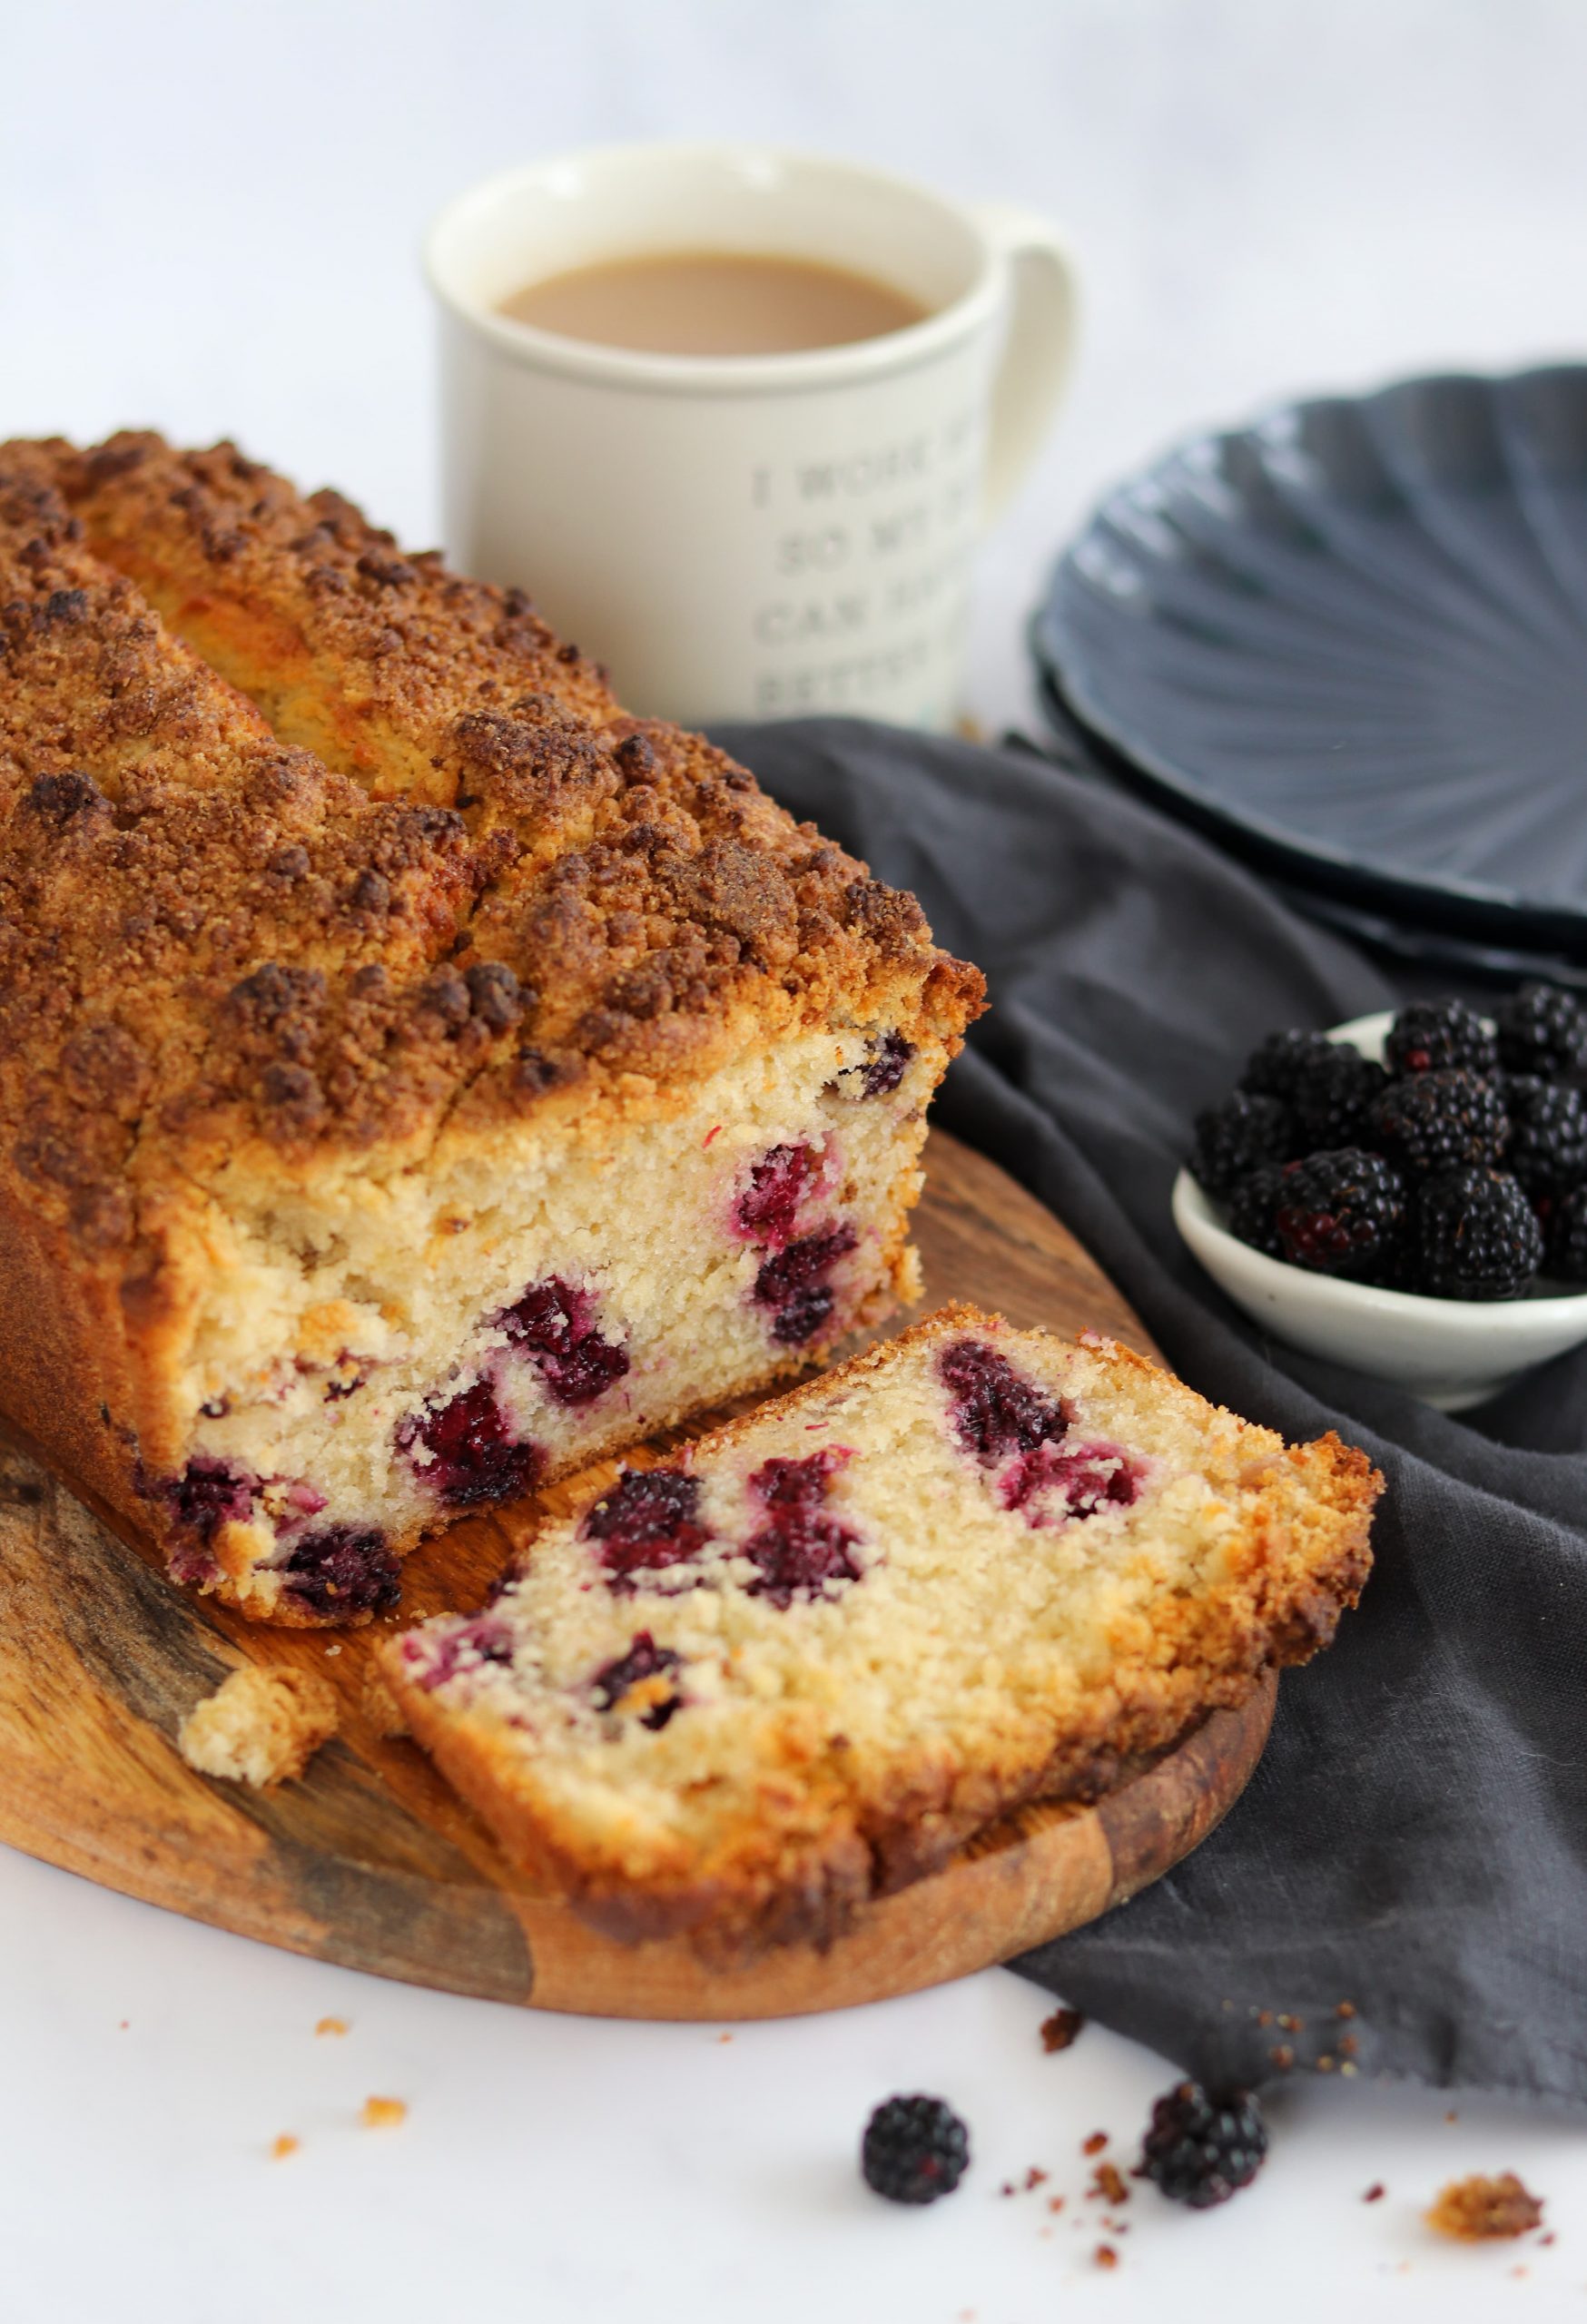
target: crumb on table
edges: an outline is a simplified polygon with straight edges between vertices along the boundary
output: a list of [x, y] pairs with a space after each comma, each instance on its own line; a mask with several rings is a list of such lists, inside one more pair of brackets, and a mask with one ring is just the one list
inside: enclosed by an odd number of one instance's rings
[[407, 2102], [402, 2100], [387, 2096], [371, 2095], [366, 2099], [360, 2118], [361, 2125], [368, 2128], [396, 2127], [405, 2121], [408, 2112]]
[[344, 2036], [350, 2032], [350, 2022], [341, 2017], [330, 2015], [320, 2018], [315, 2026], [314, 2031], [317, 2036]]
[[1476, 2174], [1445, 2186], [1426, 2215], [1427, 2223], [1442, 2233], [1464, 2240], [1492, 2240], [1518, 2237], [1542, 2225], [1543, 2201], [1531, 2194], [1514, 2173], [1506, 2172], [1492, 2177]]
[[258, 1788], [301, 1775], [313, 1753], [337, 1731], [337, 1698], [327, 1681], [314, 1674], [285, 1667], [266, 1669], [250, 1666], [233, 1671], [214, 1692], [199, 1702], [184, 1720], [177, 1737], [182, 1756], [193, 1769], [218, 1778], [244, 1781]]
[[1043, 2049], [1046, 2053], [1060, 2053], [1071, 2046], [1087, 2021], [1078, 2009], [1060, 2007], [1041, 2023], [1040, 2032]]
[[301, 2140], [294, 2134], [282, 2132], [275, 2138], [270, 2150], [272, 2159], [283, 2160], [297, 2152], [301, 2146]]

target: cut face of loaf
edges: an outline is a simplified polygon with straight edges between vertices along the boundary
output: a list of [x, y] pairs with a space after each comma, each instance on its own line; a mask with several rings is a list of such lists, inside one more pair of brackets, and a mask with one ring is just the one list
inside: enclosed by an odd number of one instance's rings
[[749, 776], [697, 738], [624, 715], [594, 665], [552, 638], [520, 596], [458, 580], [433, 556], [405, 557], [335, 494], [307, 498], [228, 448], [190, 455], [139, 435], [81, 454], [60, 443], [0, 447], [0, 1404], [64, 1472], [157, 1531], [177, 1574], [264, 1619], [303, 1624], [367, 1617], [397, 1599], [397, 1560], [422, 1533], [797, 1367], [914, 1288], [907, 1230], [930, 1096], [979, 1003], [980, 979], [934, 949], [917, 908], [764, 797]]
[[1369, 1516], [1382, 1479], [1334, 1437], [1292, 1450], [1106, 1340], [1067, 1343], [953, 1307], [653, 1468], [632, 1469], [571, 1521], [540, 1533], [522, 1568], [482, 1613], [436, 1619], [381, 1650], [412, 1729], [516, 1857], [604, 1931], [633, 1939], [691, 1930], [710, 1952], [835, 1935], [864, 1899], [920, 1877], [997, 1814], [1030, 1797], [1095, 1797], [1129, 1760], [1165, 1749], [1213, 1707], [1241, 1702], [1267, 1667], [1301, 1661], [1326, 1644], [1367, 1575]]

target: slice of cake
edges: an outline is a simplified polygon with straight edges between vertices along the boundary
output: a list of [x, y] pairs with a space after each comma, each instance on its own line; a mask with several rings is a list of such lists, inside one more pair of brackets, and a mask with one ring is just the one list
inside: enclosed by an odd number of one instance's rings
[[751, 777], [698, 738], [624, 716], [595, 666], [553, 639], [519, 596], [457, 579], [432, 556], [407, 557], [333, 493], [306, 498], [228, 447], [190, 455], [135, 435], [84, 454], [59, 443], [0, 447], [0, 1405], [64, 1472], [158, 1533], [175, 1573], [264, 1619], [304, 1624], [367, 1617], [397, 1599], [397, 1560], [422, 1533], [802, 1365], [915, 1288], [908, 1227], [930, 1096], [980, 1003], [981, 979], [935, 949], [917, 907], [762, 795]]
[[713, 1949], [833, 1935], [861, 1902], [928, 1873], [991, 1817], [1033, 1796], [1095, 1797], [1138, 1756], [1162, 1751], [1214, 1706], [1239, 1703], [1268, 1666], [1303, 1661], [1326, 1644], [1367, 1575], [1369, 1518], [1382, 1479], [1333, 1435], [1300, 1449], [1214, 1406], [1140, 1357], [1091, 1335], [1073, 1344], [953, 1306], [904, 1334], [705, 1437], [663, 1466], [628, 1469], [574, 1518], [539, 1534], [526, 1562], [482, 1613], [438, 1618], [380, 1650], [412, 1729], [515, 1856], [605, 1932], [634, 1938], [693, 1930]]

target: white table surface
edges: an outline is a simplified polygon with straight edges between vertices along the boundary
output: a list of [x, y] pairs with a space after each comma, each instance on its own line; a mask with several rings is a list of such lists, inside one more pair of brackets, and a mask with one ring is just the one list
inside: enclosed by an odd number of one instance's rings
[[[1580, 351], [1586, 338], [1587, 9], [1565, 0], [278, 0], [269, 8], [95, 0], [46, 9], [0, 0], [0, 435], [153, 422], [188, 441], [226, 433], [310, 484], [332, 478], [418, 545], [436, 532], [429, 316], [412, 250], [432, 208], [473, 178], [547, 148], [655, 134], [743, 135], [861, 154], [972, 196], [1027, 201], [1066, 222], [1086, 279], [1086, 342], [1069, 411], [1022, 502], [985, 551], [971, 702], [990, 726], [1026, 713], [1020, 625], [1050, 556], [1098, 489], [1173, 434], [1293, 390], [1461, 362], [1491, 366]], [[734, 2033], [545, 2018], [332, 1971], [179, 1921], [0, 1850], [0, 2316], [6, 2324], [301, 2324], [645, 2317], [647, 2322], [1035, 2324], [1057, 2315], [1223, 2317], [1277, 2299], [1293, 2317], [1587, 2313], [1587, 2145], [1576, 2126], [1493, 2101], [1314, 2081], [1275, 2111], [1273, 2157], [1257, 2187], [1218, 2214], [1187, 2216], [1138, 2188], [1116, 2271], [1100, 2271], [1081, 2140], [1098, 2128], [1131, 2149], [1166, 2064], [1094, 2027], [1063, 2057], [1040, 2052], [1046, 1997], [1000, 1971], [885, 2007]], [[869, 2106], [895, 2088], [942, 2091], [971, 2120], [977, 2162], [958, 2196], [924, 2215], [889, 2211], [858, 2185], [853, 2151]], [[1472, 2250], [1437, 2244], [1417, 2216], [1444, 2178], [1513, 2167], [1548, 2198], [1554, 2247]], [[371, 2092], [409, 2102], [400, 2130], [356, 2127]], [[997, 2193], [1034, 2163], [1052, 2175], [1034, 2194]], [[345, 2039], [315, 2038], [322, 2014], [350, 2021]], [[302, 2139], [291, 2161], [268, 2159], [278, 2132]]]

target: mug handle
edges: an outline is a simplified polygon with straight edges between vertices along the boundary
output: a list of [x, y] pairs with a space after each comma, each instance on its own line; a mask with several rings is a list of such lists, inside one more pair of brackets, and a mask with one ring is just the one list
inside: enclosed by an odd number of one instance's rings
[[1003, 204], [978, 204], [973, 215], [1010, 270], [1012, 295], [1006, 334], [992, 391], [982, 506], [982, 523], [991, 524], [1006, 507], [1041, 447], [1071, 366], [1076, 328], [1077, 298], [1073, 263], [1058, 232], [1036, 213]]

